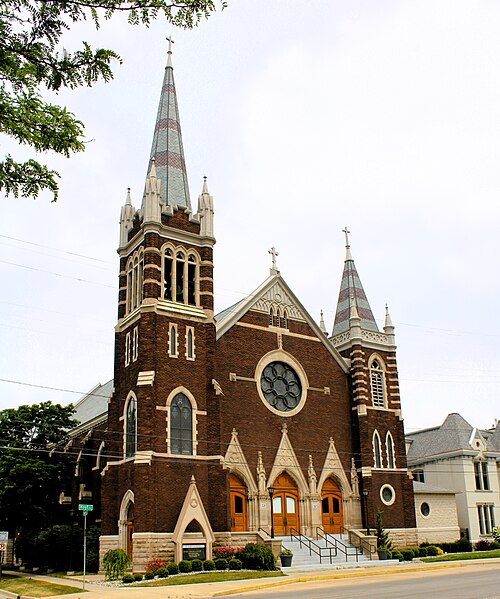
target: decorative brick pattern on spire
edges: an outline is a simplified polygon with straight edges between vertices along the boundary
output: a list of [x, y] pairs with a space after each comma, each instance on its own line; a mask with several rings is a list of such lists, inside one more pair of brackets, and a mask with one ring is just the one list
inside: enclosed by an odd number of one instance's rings
[[350, 306], [351, 298], [354, 298], [354, 303], [361, 321], [361, 328], [367, 330], [379, 332], [378, 328], [355, 266], [354, 261], [348, 252], [344, 268], [339, 295], [333, 331], [333, 336], [349, 330]]
[[189, 191], [177, 102], [173, 73], [173, 69], [169, 64], [165, 70], [164, 80], [159, 105], [151, 151], [150, 160], [155, 159], [156, 171], [157, 178], [161, 181], [160, 192], [160, 200], [162, 204], [181, 207], [191, 210]]

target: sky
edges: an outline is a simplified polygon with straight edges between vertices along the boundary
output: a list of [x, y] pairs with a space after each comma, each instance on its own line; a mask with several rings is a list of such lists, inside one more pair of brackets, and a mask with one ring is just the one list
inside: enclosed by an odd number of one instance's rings
[[[59, 201], [43, 194], [36, 200], [1, 197], [3, 214], [0, 223], [0, 337], [0, 409], [49, 400], [64, 404], [77, 401], [85, 391], [112, 378], [117, 306], [119, 215], [130, 185], [133, 205], [140, 207], [166, 57], [166, 36], [173, 36], [173, 64], [192, 203], [195, 207], [205, 174], [215, 205], [215, 287], [217, 312], [253, 291], [269, 275], [271, 246], [278, 248], [278, 270], [314, 318], [323, 310], [328, 331], [332, 329], [345, 254], [343, 228], [348, 225], [352, 255], [375, 317], [381, 327], [387, 302], [395, 326], [402, 406], [406, 432], [440, 424], [449, 412], [458, 412], [474, 426], [488, 429], [500, 415], [500, 327], [497, 313], [500, 297], [498, 269], [500, 206], [500, 3], [493, 1], [391, 0], [229, 0], [227, 8], [202, 21], [194, 31], [183, 31], [157, 20], [149, 29], [131, 26], [120, 16], [95, 31], [90, 22], [73, 27], [64, 37], [64, 47], [74, 51], [84, 39], [94, 46], [112, 48], [123, 57], [112, 82], [60, 93], [53, 97], [85, 123], [86, 151], [67, 159], [51, 154], [40, 157], [61, 173]], [[0, 151], [20, 160], [34, 155], [2, 135]]]

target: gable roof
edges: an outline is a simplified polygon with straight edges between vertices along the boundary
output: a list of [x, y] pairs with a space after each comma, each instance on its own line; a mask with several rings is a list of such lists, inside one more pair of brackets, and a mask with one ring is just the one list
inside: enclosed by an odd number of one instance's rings
[[279, 298], [280, 303], [284, 304], [288, 311], [290, 319], [298, 319], [307, 323], [345, 373], [349, 371], [346, 362], [321, 330], [319, 326], [306, 310], [278, 271], [272, 271], [271, 275], [258, 287], [244, 299], [218, 314], [216, 318], [216, 338], [219, 339], [237, 323], [249, 310], [254, 309], [261, 312], [269, 313], [269, 308], [275, 298]]
[[87, 424], [101, 417], [107, 416], [108, 406], [108, 402], [113, 392], [113, 387], [114, 381], [113, 379], [102, 385], [99, 383], [78, 401], [75, 405], [74, 419], [79, 421], [80, 424], [76, 427], [78, 429]]

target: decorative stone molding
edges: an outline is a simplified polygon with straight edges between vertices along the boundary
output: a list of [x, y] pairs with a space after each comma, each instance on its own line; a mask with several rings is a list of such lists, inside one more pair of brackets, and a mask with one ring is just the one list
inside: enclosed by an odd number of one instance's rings
[[305, 318], [304, 317], [292, 298], [280, 283], [278, 280], [267, 292], [256, 301], [252, 307], [252, 309], [269, 314], [271, 307], [286, 309], [288, 313], [288, 317], [305, 322]]
[[282, 437], [276, 455], [273, 466], [268, 479], [268, 486], [271, 486], [279, 475], [285, 471], [295, 480], [299, 491], [299, 499], [306, 497], [309, 492], [309, 487], [303, 473], [288, 435], [286, 422], [282, 427]]
[[238, 432], [233, 428], [230, 442], [225, 455], [223, 464], [229, 471], [238, 475], [244, 480], [250, 494], [256, 494], [258, 489], [252, 475], [245, 456], [238, 439]]

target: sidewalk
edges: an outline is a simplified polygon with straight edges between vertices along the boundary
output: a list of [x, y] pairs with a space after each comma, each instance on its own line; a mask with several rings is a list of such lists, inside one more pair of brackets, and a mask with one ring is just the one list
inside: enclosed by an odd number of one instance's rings
[[[283, 577], [232, 581], [212, 583], [203, 583], [187, 585], [156, 587], [129, 586], [125, 587], [111, 587], [95, 583], [103, 580], [103, 575], [87, 575], [86, 580], [86, 592], [63, 595], [59, 595], [57, 599], [146, 599], [157, 596], [163, 599], [198, 599], [212, 597], [219, 597], [256, 590], [293, 584], [298, 583], [371, 576], [392, 575], [429, 570], [437, 570], [450, 569], [488, 564], [492, 567], [500, 567], [500, 557], [495, 559], [469, 560], [450, 562], [427, 563], [419, 562], [404, 562], [388, 566], [382, 563], [380, 566], [360, 567], [347, 570], [325, 570], [302, 573], [291, 573]], [[46, 580], [58, 584], [78, 587], [82, 585], [82, 576], [59, 578], [29, 574], [30, 578]]]

